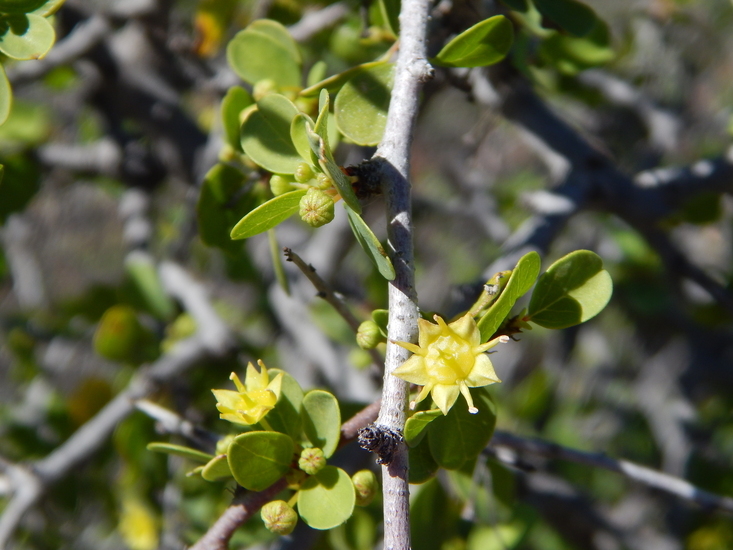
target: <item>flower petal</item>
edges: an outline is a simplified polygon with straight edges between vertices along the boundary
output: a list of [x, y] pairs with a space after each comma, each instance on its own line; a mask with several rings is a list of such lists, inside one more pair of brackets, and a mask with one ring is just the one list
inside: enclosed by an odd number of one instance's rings
[[461, 338], [467, 341], [472, 346], [477, 346], [480, 342], [480, 332], [476, 323], [470, 313], [467, 314], [447, 326]]
[[444, 415], [446, 415], [457, 399], [459, 394], [459, 389], [457, 385], [450, 385], [438, 384], [433, 388], [431, 393], [433, 400]]
[[399, 367], [392, 372], [392, 374], [408, 382], [420, 385], [428, 385], [431, 381], [426, 370], [425, 359], [419, 355], [413, 355]]
[[440, 326], [432, 323], [424, 319], [420, 318], [418, 319], [419, 339], [419, 345], [421, 348], [425, 348], [442, 334], [442, 330]]
[[401, 347], [410, 351], [414, 354], [425, 356], [425, 350], [417, 345], [405, 342], [397, 341], [391, 341], [395, 344]]
[[248, 363], [245, 381], [247, 391], [261, 390], [267, 387], [269, 381], [269, 377], [267, 373], [267, 370], [262, 363], [262, 370], [258, 371], [251, 362]]
[[468, 405], [468, 410], [470, 414], [477, 414], [478, 410], [475, 406], [473, 402], [472, 396], [468, 387], [465, 383], [460, 383], [459, 388], [461, 393], [465, 398]]
[[487, 355], [482, 354], [476, 357], [474, 367], [469, 375], [465, 380], [468, 387], [480, 387], [501, 382], [495, 371], [491, 361]]

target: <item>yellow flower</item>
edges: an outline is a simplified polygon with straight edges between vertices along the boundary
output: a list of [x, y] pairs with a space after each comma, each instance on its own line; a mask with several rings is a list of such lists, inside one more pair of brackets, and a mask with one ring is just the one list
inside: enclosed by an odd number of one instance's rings
[[429, 394], [445, 416], [458, 398], [459, 393], [463, 394], [468, 404], [470, 413], [475, 414], [478, 410], [473, 403], [469, 388], [480, 387], [500, 382], [486, 351], [510, 339], [506, 336], [501, 336], [483, 344], [480, 343], [480, 332], [470, 313], [447, 325], [439, 315], [434, 316], [437, 325], [423, 319], [418, 319], [419, 335], [419, 345], [402, 342], [393, 342], [415, 354], [393, 372], [393, 374], [411, 383], [424, 386], [416, 399], [410, 403], [411, 410]]
[[262, 370], [258, 372], [251, 361], [248, 365], [244, 385], [235, 373], [230, 374], [230, 378], [237, 387], [237, 391], [227, 390], [212, 390], [217, 400], [216, 406], [220, 413], [220, 418], [236, 424], [249, 425], [258, 423], [275, 405], [279, 396], [282, 378], [282, 374], [278, 374], [271, 382], [263, 361], [257, 360]]

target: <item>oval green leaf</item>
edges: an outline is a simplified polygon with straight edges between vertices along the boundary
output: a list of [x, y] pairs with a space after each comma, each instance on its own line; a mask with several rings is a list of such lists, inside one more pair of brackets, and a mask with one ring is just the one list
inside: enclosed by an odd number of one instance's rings
[[[279, 397], [274, 408], [267, 413], [267, 421], [273, 430], [290, 435], [294, 439], [299, 439], [301, 435], [302, 424], [301, 409], [304, 393], [298, 382], [287, 372], [277, 369], [269, 369], [268, 372], [272, 381], [281, 373], [284, 376], [280, 377]], [[277, 388], [273, 388], [273, 390], [277, 392]]]
[[598, 18], [593, 10], [588, 6], [576, 0], [534, 0], [535, 6], [540, 13], [554, 22], [568, 32], [576, 36], [581, 37], [586, 36], [594, 27]]
[[55, 32], [53, 27], [46, 18], [30, 13], [31, 14], [9, 16], [0, 20], [0, 27], [5, 27], [3, 32], [0, 36], [0, 52], [11, 58], [18, 60], [38, 59], [44, 56], [51, 48], [55, 40]]
[[308, 440], [316, 447], [322, 449], [325, 457], [329, 458], [335, 451], [339, 443], [341, 422], [340, 413], [338, 402], [333, 394], [322, 390], [312, 390], [305, 394], [301, 405], [303, 429]]
[[233, 86], [228, 90], [221, 103], [221, 113], [222, 121], [226, 142], [236, 150], [242, 152], [241, 141], [241, 126], [240, 115], [243, 110], [253, 104], [254, 102], [249, 92], [245, 89], [239, 86]]
[[290, 136], [290, 130], [292, 121], [300, 111], [290, 100], [279, 94], [270, 94], [261, 99], [257, 104], [257, 109], [252, 111], [243, 123], [241, 134], [241, 144], [244, 151], [255, 163], [273, 173], [292, 175], [302, 160], [296, 149]]
[[355, 491], [351, 479], [347, 473], [341, 469], [333, 466], [327, 466], [304, 482], [298, 494], [298, 512], [302, 519], [312, 528], [321, 530], [330, 529], [342, 524], [352, 515], [355, 502]]
[[265, 32], [248, 28], [236, 34], [227, 47], [227, 59], [229, 64], [238, 76], [247, 82], [253, 85], [262, 80], [272, 80], [281, 88], [300, 88], [301, 82], [301, 71], [299, 55], [295, 56], [290, 46], [280, 41], [276, 33], [270, 32], [272, 28]]
[[449, 67], [475, 67], [491, 65], [503, 59], [509, 51], [512, 45], [514, 36], [512, 23], [503, 16], [497, 15], [475, 25], [457, 36], [444, 46], [435, 58], [431, 61], [437, 65]]
[[23, 14], [31, 12], [43, 6], [46, 2], [46, 0], [0, 0], [0, 13], [19, 14]]
[[303, 61], [298, 45], [289, 32], [280, 22], [270, 19], [255, 19], [247, 28], [248, 31], [259, 32], [268, 35], [279, 43], [282, 47], [286, 49], [292, 58], [299, 64]]
[[266, 431], [256, 431], [242, 434], [236, 437], [231, 443], [227, 454], [229, 466], [234, 477], [238, 484], [247, 489], [255, 491], [264, 490], [286, 474], [290, 468], [293, 459], [294, 443], [291, 437], [282, 433]]
[[176, 306], [163, 286], [156, 266], [148, 254], [129, 253], [125, 261], [125, 271], [134, 285], [147, 310], [160, 320], [171, 320], [176, 312]]
[[431, 422], [439, 416], [442, 416], [442, 412], [438, 409], [435, 409], [427, 411], [419, 411], [406, 420], [404, 432], [405, 441], [409, 447], [415, 447], [421, 442], [426, 432], [425, 430]]
[[395, 277], [395, 272], [391, 261], [378, 239], [371, 230], [358, 213], [354, 212], [348, 205], [345, 205], [350, 226], [357, 240], [379, 272], [386, 280], [393, 280]]
[[250, 212], [237, 223], [232, 230], [230, 235], [232, 239], [245, 239], [266, 231], [276, 226], [294, 214], [298, 212], [300, 200], [306, 193], [306, 190], [296, 190], [276, 197], [261, 205]]
[[65, 0], [51, 0], [43, 1], [41, 0], [41, 4], [38, 8], [34, 9], [32, 13], [45, 17], [52, 15], [61, 7]]
[[311, 148], [310, 141], [308, 137], [308, 132], [314, 132], [314, 123], [310, 117], [304, 113], [300, 113], [291, 121], [290, 134], [293, 145], [300, 156], [303, 160], [310, 164], [316, 164], [318, 160]]
[[429, 426], [427, 437], [432, 456], [439, 465], [447, 469], [459, 469], [465, 462], [475, 460], [492, 436], [496, 421], [495, 406], [486, 388], [471, 388], [471, 392], [475, 406], [480, 410], [475, 414], [469, 414], [465, 401], [461, 398], [451, 409], [447, 415], [436, 418]]
[[477, 325], [481, 333], [481, 342], [488, 341], [499, 328], [518, 299], [531, 289], [536, 280], [540, 270], [541, 261], [539, 255], [533, 251], [526, 254], [519, 260], [510, 277], [505, 288], [483, 317], [478, 321]]
[[602, 259], [592, 251], [580, 250], [568, 254], [551, 265], [538, 281], [529, 304], [528, 314], [529, 320], [543, 327], [555, 329], [566, 328], [584, 322], [598, 314], [607, 304], [611, 297], [613, 288], [611, 277], [603, 267]]
[[394, 66], [390, 63], [378, 63], [361, 69], [348, 80], [341, 89], [336, 98], [334, 109], [337, 127], [341, 133], [359, 145], [371, 146], [379, 144], [384, 132], [394, 78]]
[[223, 454], [215, 457], [206, 464], [201, 471], [202, 478], [208, 481], [215, 481], [232, 477], [232, 473], [228, 464], [227, 455]]
[[583, 70], [607, 63], [615, 57], [615, 53], [611, 45], [610, 32], [605, 22], [598, 20], [592, 31], [585, 37], [579, 38], [558, 33], [554, 33], [541, 42], [538, 52], [541, 58], [553, 65], [563, 74], [574, 75]]
[[3, 66], [0, 62], [0, 125], [4, 123], [8, 118], [12, 104], [12, 90]]
[[415, 447], [409, 448], [409, 483], [414, 484], [419, 484], [424, 483], [433, 478], [439, 468], [432, 455], [430, 449], [427, 439], [423, 438]]
[[213, 455], [195, 449], [180, 445], [158, 442], [148, 443], [146, 448], [151, 451], [164, 453], [182, 457], [204, 464], [215, 458]]

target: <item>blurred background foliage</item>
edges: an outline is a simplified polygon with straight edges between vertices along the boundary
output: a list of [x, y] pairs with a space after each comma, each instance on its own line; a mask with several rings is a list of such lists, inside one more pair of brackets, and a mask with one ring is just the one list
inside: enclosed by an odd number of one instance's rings
[[[297, 27], [304, 15], [325, 5], [295, 0], [199, 0], [158, 1], [68, 0], [52, 19], [61, 48], [65, 37], [97, 32], [87, 47], [37, 73], [28, 64], [5, 62], [15, 98], [9, 118], [0, 129], [0, 224], [0, 456], [13, 463], [46, 457], [126, 386], [134, 374], [200, 328], [180, 303], [167, 296], [154, 268], [157, 261], [175, 260], [208, 290], [215, 310], [235, 334], [236, 352], [205, 361], [165, 385], [150, 398], [198, 425], [224, 435], [228, 427], [218, 418], [210, 388], [226, 387], [229, 373], [258, 358], [293, 374], [305, 388], [327, 387], [344, 403], [343, 419], [379, 396], [379, 381], [349, 330], [289, 263], [290, 297], [277, 284], [266, 236], [211, 248], [198, 236], [196, 208], [205, 175], [223, 148], [220, 99], [239, 79], [227, 68], [224, 47], [252, 19], [266, 16]], [[597, 251], [613, 277], [615, 293], [607, 309], [588, 323], [562, 331], [532, 330], [491, 357], [503, 382], [491, 388], [498, 410], [498, 429], [635, 461], [680, 477], [718, 494], [733, 495], [733, 344], [731, 322], [733, 201], [719, 191], [693, 195], [659, 224], [682, 254], [720, 284], [724, 297], [717, 299], [672, 267], [636, 229], [605, 208], [588, 209], [572, 216], [543, 252], [543, 266], [577, 248]], [[599, 20], [587, 37], [575, 37], [534, 13], [510, 12], [518, 33], [509, 64], [560, 117], [631, 176], [651, 168], [682, 166], [725, 155], [732, 129], [733, 6], [729, 0], [588, 0]], [[601, 469], [528, 455], [510, 467], [492, 452], [476, 472], [452, 472], [417, 488], [413, 504], [413, 547], [421, 550], [635, 548], [714, 550], [733, 547], [733, 521]], [[506, 249], [506, 241], [532, 219], [543, 192], [558, 186], [558, 174], [524, 131], [473, 97], [455, 74], [440, 70], [425, 89], [412, 157], [418, 297], [423, 311], [458, 312]], [[185, 475], [191, 463], [146, 451], [147, 442], [170, 439], [149, 416], [137, 411], [118, 424], [110, 441], [52, 486], [15, 533], [11, 548], [177, 549], [198, 539], [230, 502], [232, 488]], [[356, 245], [344, 219], [314, 232], [295, 219], [278, 228], [279, 245], [292, 247], [344, 296], [360, 318], [386, 305], [386, 285]], [[330, 75], [384, 54], [394, 41], [386, 25], [364, 26], [372, 10], [354, 2], [331, 24], [299, 41], [306, 70], [317, 60], [325, 61]], [[275, 542], [257, 517], [238, 532], [231, 545], [361, 550], [377, 546], [381, 511], [377, 501], [335, 531], [318, 534], [299, 527], [290, 541]], [[513, 2], [441, 1], [430, 50], [479, 19], [525, 3]], [[365, 220], [384, 239], [383, 205], [378, 197], [365, 204]], [[342, 164], [356, 164], [373, 150], [343, 143], [337, 153]], [[366, 453], [349, 447], [336, 457], [353, 469], [372, 462]], [[265, 179], [255, 175], [252, 183], [266, 192]], [[0, 512], [10, 499], [0, 491]]]

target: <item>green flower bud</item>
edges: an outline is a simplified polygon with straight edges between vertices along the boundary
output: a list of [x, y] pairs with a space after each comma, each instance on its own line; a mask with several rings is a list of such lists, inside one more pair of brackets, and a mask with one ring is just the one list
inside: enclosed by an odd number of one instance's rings
[[294, 174], [294, 179], [299, 183], [306, 183], [316, 177], [311, 167], [308, 163], [302, 162], [296, 168]]
[[327, 174], [323, 173], [319, 173], [316, 175], [317, 183], [316, 187], [319, 189], [325, 190], [330, 188], [334, 186], [334, 182]]
[[378, 481], [373, 471], [364, 469], [357, 472], [352, 476], [352, 482], [354, 486], [356, 495], [356, 504], [360, 506], [365, 506], [371, 503], [376, 495], [378, 490]]
[[302, 220], [313, 227], [320, 227], [330, 222], [334, 219], [334, 202], [331, 196], [316, 188], [309, 188], [306, 195], [301, 198], [300, 205], [299, 214]]
[[253, 89], [252, 95], [255, 101], [258, 101], [267, 95], [278, 92], [279, 90], [276, 82], [270, 79], [265, 79], [258, 82], [254, 84]]
[[270, 179], [270, 186], [272, 193], [276, 196], [278, 196], [295, 189], [291, 182], [286, 179], [285, 177], [277, 175], [273, 175]]
[[356, 340], [358, 345], [363, 349], [374, 349], [380, 342], [384, 341], [378, 325], [372, 320], [368, 320], [361, 323], [356, 334]]
[[230, 434], [217, 441], [216, 447], [216, 454], [219, 455], [223, 454], [227, 454], [229, 446], [233, 440], [237, 436], [234, 434]]
[[293, 508], [284, 501], [280, 500], [276, 500], [268, 503], [263, 506], [261, 510], [261, 516], [266, 527], [270, 531], [279, 535], [289, 535], [294, 529], [298, 520], [298, 515]]
[[314, 475], [326, 465], [326, 459], [321, 448], [306, 448], [301, 453], [298, 463], [299, 468], [307, 474], [310, 475]]

